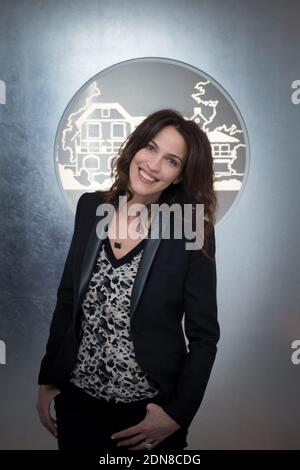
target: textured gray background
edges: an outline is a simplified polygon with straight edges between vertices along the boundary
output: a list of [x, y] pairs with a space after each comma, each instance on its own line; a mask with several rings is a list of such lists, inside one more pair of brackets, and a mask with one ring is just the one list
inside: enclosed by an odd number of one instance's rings
[[0, 130], [1, 252], [1, 301], [0, 338], [7, 343], [7, 365], [0, 365], [0, 449], [56, 449], [56, 442], [39, 424], [35, 407], [37, 392], [37, 373], [47, 337], [57, 289], [73, 228], [73, 215], [66, 203], [57, 183], [53, 163], [53, 144], [59, 120], [70, 98], [92, 76], [112, 64], [133, 58], [150, 56], [167, 57], [189, 63], [212, 76], [226, 89], [238, 106], [247, 125], [251, 148], [251, 165], [246, 187], [239, 202], [229, 216], [216, 227], [219, 313], [222, 334], [217, 358], [204, 401], [190, 428], [188, 443], [190, 449], [280, 449], [299, 448], [299, 368], [291, 363], [291, 341], [300, 338], [299, 317], [299, 239], [300, 219], [298, 200], [300, 107], [291, 103], [291, 82], [300, 78], [299, 48], [300, 34], [298, 22], [300, 11], [299, 1], [221, 1], [136, 1], [21, 1], [1, 0], [0, 23], [0, 78], [7, 84], [7, 104], [0, 106]]

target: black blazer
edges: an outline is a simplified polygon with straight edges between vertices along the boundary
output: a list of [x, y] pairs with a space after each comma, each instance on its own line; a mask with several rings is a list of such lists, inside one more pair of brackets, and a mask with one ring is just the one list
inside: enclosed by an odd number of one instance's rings
[[[136, 359], [144, 371], [158, 384], [165, 399], [163, 408], [180, 426], [188, 428], [201, 403], [215, 358], [220, 332], [217, 317], [217, 288], [215, 258], [211, 261], [205, 257], [200, 250], [185, 250], [185, 239], [168, 239], [147, 237], [145, 241], [144, 251], [139, 266], [132, 291], [131, 304], [131, 330]], [[57, 301], [50, 327], [50, 332], [38, 379], [38, 384], [54, 384], [62, 390], [76, 361], [80, 340], [80, 320], [82, 313], [81, 305], [103, 240], [95, 229], [101, 218], [96, 213], [96, 209], [101, 202], [101, 192], [85, 193], [79, 198], [76, 211], [74, 231], [57, 294]], [[209, 254], [214, 257], [215, 253], [215, 234], [212, 230], [209, 240]], [[187, 349], [182, 324], [184, 314], [184, 328], [188, 343]]]

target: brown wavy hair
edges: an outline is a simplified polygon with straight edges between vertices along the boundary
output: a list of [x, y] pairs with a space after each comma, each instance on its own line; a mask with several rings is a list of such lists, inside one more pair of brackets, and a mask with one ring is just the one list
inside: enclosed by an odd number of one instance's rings
[[129, 188], [129, 169], [131, 161], [137, 152], [148, 144], [160, 130], [166, 126], [174, 126], [186, 141], [187, 155], [181, 173], [182, 180], [176, 184], [170, 184], [161, 194], [157, 204], [164, 203], [171, 205], [175, 203], [182, 205], [187, 203], [194, 204], [204, 204], [204, 243], [201, 250], [208, 258], [212, 259], [208, 253], [208, 238], [215, 225], [215, 215], [218, 204], [213, 184], [215, 179], [211, 146], [206, 134], [193, 120], [187, 120], [177, 111], [171, 108], [158, 110], [147, 116], [124, 141], [112, 161], [111, 176], [113, 183], [109, 190], [101, 191], [104, 201], [112, 204], [117, 207], [120, 195], [128, 194], [128, 201], [134, 196]]

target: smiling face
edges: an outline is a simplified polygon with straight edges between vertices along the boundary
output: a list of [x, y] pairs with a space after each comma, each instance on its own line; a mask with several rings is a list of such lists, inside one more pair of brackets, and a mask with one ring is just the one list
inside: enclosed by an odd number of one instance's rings
[[185, 161], [187, 150], [185, 140], [175, 127], [168, 125], [162, 129], [147, 143], [145, 147], [139, 150], [132, 159], [129, 170], [129, 186], [134, 195], [130, 203], [153, 203], [157, 201], [162, 191], [166, 189], [171, 183], [178, 184], [181, 180], [181, 174]]

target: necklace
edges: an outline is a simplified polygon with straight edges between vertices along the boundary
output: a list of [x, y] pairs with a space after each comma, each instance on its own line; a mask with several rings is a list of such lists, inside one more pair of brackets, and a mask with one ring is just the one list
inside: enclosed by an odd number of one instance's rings
[[[116, 242], [115, 240], [114, 245], [114, 247], [118, 249], [121, 249], [123, 244], [120, 242]], [[137, 228], [137, 231], [140, 232], [140, 222], [138, 225], [139, 228]]]

